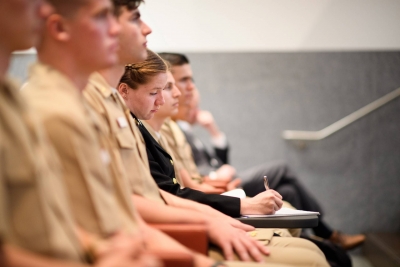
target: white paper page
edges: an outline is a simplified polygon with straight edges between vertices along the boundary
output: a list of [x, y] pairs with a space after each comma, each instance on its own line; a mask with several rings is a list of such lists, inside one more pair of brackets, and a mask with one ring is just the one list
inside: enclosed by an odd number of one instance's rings
[[242, 217], [254, 218], [258, 217], [262, 218], [273, 217], [284, 217], [295, 216], [314, 215], [320, 215], [320, 213], [319, 212], [315, 212], [300, 210], [295, 210], [288, 208], [282, 208], [275, 213], [276, 214], [270, 215], [243, 215]]
[[243, 189], [233, 189], [235, 190], [228, 191], [224, 193], [220, 194], [226, 196], [236, 197], [241, 199], [246, 197], [246, 195]]

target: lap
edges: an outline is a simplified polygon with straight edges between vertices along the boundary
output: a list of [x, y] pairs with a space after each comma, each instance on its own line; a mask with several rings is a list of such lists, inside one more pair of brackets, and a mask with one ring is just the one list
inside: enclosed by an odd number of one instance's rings
[[[285, 247], [273, 246], [275, 247], [268, 246], [270, 250], [270, 255], [264, 255], [264, 262], [267, 264], [284, 264], [292, 266], [329, 266], [324, 256], [312, 250], [306, 248], [298, 247]], [[208, 253], [210, 257], [218, 261], [223, 261], [224, 259], [222, 251], [216, 247], [211, 247]], [[239, 261], [239, 257], [235, 254], [235, 261]]]

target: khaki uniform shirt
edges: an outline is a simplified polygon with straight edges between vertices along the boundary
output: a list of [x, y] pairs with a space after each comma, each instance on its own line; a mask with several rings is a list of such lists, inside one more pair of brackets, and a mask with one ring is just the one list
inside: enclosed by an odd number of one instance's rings
[[119, 179], [115, 179], [114, 171], [111, 165], [110, 145], [107, 140], [97, 116], [89, 107], [80, 91], [76, 88], [68, 78], [53, 68], [39, 63], [30, 70], [30, 78], [23, 92], [41, 118], [51, 140], [59, 155], [64, 168], [64, 180], [68, 190], [70, 203], [77, 222], [86, 231], [101, 237], [105, 237], [117, 231], [124, 230], [131, 233], [136, 232], [136, 226], [132, 204], [129, 194], [125, 192], [126, 186]]
[[[173, 155], [178, 166], [182, 166], [190, 172], [191, 177], [196, 179], [201, 177], [198, 171], [192, 156], [192, 151], [190, 146], [188, 143], [184, 134], [177, 124], [173, 120], [169, 119], [164, 122], [164, 123], [161, 129], [161, 132], [168, 142], [169, 147], [172, 154]], [[257, 229], [257, 231], [251, 232], [250, 235], [259, 240], [264, 240], [269, 242], [272, 238], [274, 232], [282, 236], [299, 236], [299, 229], [290, 229], [290, 233], [285, 229]]]
[[20, 98], [18, 90], [7, 83], [0, 84], [0, 237], [2, 242], [21, 247], [32, 252], [52, 257], [77, 261], [81, 260], [82, 251], [74, 230], [75, 224], [71, 215], [61, 174], [61, 166], [57, 156], [48, 141], [34, 113]]
[[171, 119], [166, 119], [162, 127], [160, 132], [166, 139], [169, 146], [171, 150], [171, 153], [174, 157], [177, 163], [177, 165], [181, 166], [188, 171], [191, 177], [196, 180], [201, 181], [202, 179], [200, 174], [194, 161], [191, 148], [184, 134], [177, 124]]
[[89, 83], [84, 92], [85, 97], [97, 113], [100, 114], [110, 139], [114, 144], [114, 156], [117, 162], [116, 167], [121, 176], [127, 177], [127, 182], [130, 186], [130, 192], [144, 197], [160, 203], [165, 204], [160, 195], [158, 186], [151, 175], [144, 140], [134, 120], [120, 95], [110, 87], [107, 82], [99, 73], [95, 73], [90, 78]]

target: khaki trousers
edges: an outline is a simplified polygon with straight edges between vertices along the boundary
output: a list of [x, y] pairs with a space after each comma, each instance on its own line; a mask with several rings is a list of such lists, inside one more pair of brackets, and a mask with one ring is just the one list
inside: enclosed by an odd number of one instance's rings
[[[284, 264], [292, 266], [314, 266], [329, 267], [324, 255], [319, 249], [319, 248], [309, 241], [304, 239], [289, 237], [272, 237], [271, 239], [265, 240], [266, 244], [270, 251], [270, 255], [263, 256], [265, 263], [270, 264]], [[218, 261], [223, 261], [224, 257], [222, 251], [218, 247], [212, 246], [209, 250], [209, 256], [214, 259]], [[239, 257], [235, 254], [235, 261], [239, 261]]]
[[[266, 246], [277, 247], [298, 247], [308, 249], [320, 254], [322, 256], [324, 256], [323, 252], [313, 243], [304, 239], [299, 238], [295, 237], [291, 237], [291, 236], [287, 229], [273, 229], [256, 228], [256, 230], [248, 233], [252, 237], [261, 242]], [[279, 234], [281, 237], [273, 237], [274, 233]]]

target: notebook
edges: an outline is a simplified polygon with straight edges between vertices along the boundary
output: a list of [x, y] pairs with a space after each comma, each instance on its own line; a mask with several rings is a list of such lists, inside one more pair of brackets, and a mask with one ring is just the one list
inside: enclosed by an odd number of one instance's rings
[[320, 215], [320, 213], [318, 212], [307, 211], [301, 210], [296, 210], [288, 208], [285, 208], [283, 207], [274, 214], [272, 215], [249, 215], [247, 214], [242, 216], [242, 217], [247, 218], [260, 218], [279, 217], [289, 217], [296, 216], [315, 215]]

